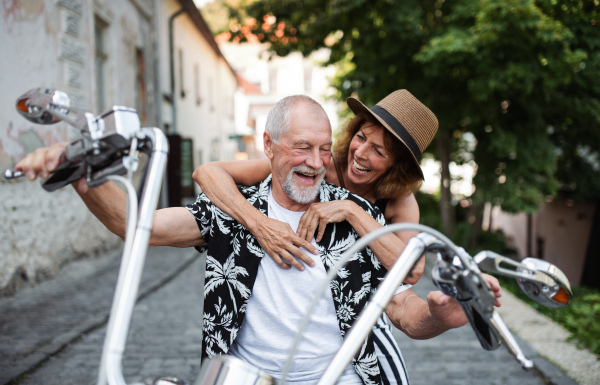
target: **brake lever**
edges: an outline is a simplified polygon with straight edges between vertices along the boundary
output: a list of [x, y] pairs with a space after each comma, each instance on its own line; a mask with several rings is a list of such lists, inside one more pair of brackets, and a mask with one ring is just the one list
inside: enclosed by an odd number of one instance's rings
[[42, 184], [42, 186], [46, 191], [51, 192], [55, 191], [78, 180], [85, 175], [86, 171], [85, 163], [75, 163], [68, 161], [61, 164]]
[[[486, 350], [496, 350], [503, 342], [507, 349], [520, 364], [523, 369], [529, 369], [533, 368], [533, 362], [526, 357], [508, 328], [498, 313], [494, 309], [495, 298], [490, 286], [481, 275], [481, 271], [492, 272], [512, 276], [519, 279], [526, 279], [530, 281], [536, 278], [546, 281], [550, 278], [524, 265], [494, 253], [488, 251], [480, 253], [473, 259], [464, 255], [453, 259], [448, 256], [438, 258], [436, 265], [432, 272], [434, 283], [446, 294], [453, 297], [460, 303], [463, 310], [482, 347]], [[518, 268], [518, 271], [509, 270], [501, 267], [499, 263], [507, 263]]]
[[500, 337], [490, 323], [494, 313], [495, 298], [489, 284], [483, 279], [477, 266], [473, 264], [466, 266], [454, 259], [454, 263], [451, 263], [447, 260], [440, 258], [432, 272], [432, 278], [434, 282], [444, 293], [456, 299], [462, 307], [471, 326], [483, 349], [490, 351], [498, 348], [501, 343]]

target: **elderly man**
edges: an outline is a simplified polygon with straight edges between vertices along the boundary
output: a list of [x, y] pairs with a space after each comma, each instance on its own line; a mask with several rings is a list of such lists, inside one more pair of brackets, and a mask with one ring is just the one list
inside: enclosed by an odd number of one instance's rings
[[[169, 208], [156, 211], [150, 244], [181, 247], [196, 246], [200, 251], [207, 250], [205, 284], [203, 357], [218, 354], [232, 354], [278, 377], [301, 318], [306, 310], [314, 292], [326, 275], [326, 271], [354, 242], [358, 236], [347, 222], [332, 224], [321, 241], [315, 267], [304, 272], [280, 269], [272, 258], [266, 258], [257, 241], [247, 229], [215, 206], [205, 195], [201, 194], [195, 203], [186, 208]], [[347, 198], [355, 202], [381, 223], [385, 223], [383, 215], [367, 201], [343, 189], [323, 182], [324, 173], [331, 156], [331, 129], [327, 116], [320, 105], [306, 96], [292, 96], [279, 101], [270, 112], [264, 138], [265, 153], [271, 161], [272, 175], [258, 185], [241, 189], [244, 196], [268, 217], [286, 222], [295, 230], [302, 214], [312, 202]], [[342, 344], [342, 338], [365, 306], [368, 296], [385, 274], [385, 269], [366, 251], [358, 253], [330, 284], [331, 290], [322, 298], [304, 335], [288, 381], [297, 384], [313, 384], [317, 382]], [[388, 314], [408, 335], [427, 338], [466, 323], [466, 319], [457, 303], [439, 292], [430, 293], [427, 303], [408, 290], [396, 296], [393, 306], [388, 307]], [[95, 189], [87, 189], [81, 181], [74, 186], [88, 207], [108, 229], [123, 238], [125, 233], [125, 197], [123, 192], [110, 182]], [[378, 366], [371, 336], [365, 342], [359, 354], [340, 379], [340, 384], [363, 384], [380, 383]], [[47, 175], [56, 168], [62, 156], [64, 145], [58, 145], [29, 154], [16, 168], [25, 172], [29, 179]]]

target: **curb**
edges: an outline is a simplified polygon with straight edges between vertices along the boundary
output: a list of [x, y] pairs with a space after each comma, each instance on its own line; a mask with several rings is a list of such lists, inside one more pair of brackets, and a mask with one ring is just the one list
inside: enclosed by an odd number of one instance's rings
[[518, 336], [514, 335], [517, 342], [523, 351], [524, 355], [529, 359], [533, 361], [534, 366], [531, 370], [538, 375], [550, 385], [579, 385], [560, 370], [553, 364], [539, 354], [529, 343]]

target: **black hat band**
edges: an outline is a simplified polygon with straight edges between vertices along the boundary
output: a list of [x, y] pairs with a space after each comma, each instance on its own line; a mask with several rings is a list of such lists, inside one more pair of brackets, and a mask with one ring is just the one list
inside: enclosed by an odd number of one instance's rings
[[400, 122], [395, 118], [386, 110], [377, 105], [370, 109], [372, 112], [376, 114], [392, 128], [397, 135], [401, 138], [418, 161], [420, 161], [422, 155], [420, 150], [418, 146], [412, 137]]

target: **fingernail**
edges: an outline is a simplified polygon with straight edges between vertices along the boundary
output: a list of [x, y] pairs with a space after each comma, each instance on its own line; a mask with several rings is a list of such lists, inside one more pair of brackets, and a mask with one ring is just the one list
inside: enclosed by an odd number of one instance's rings
[[46, 167], [49, 169], [54, 169], [55, 163], [56, 162], [50, 161], [48, 163], [47, 161]]
[[34, 180], [35, 178], [35, 173], [32, 171], [28, 171], [26, 174], [27, 178], [30, 180]]

